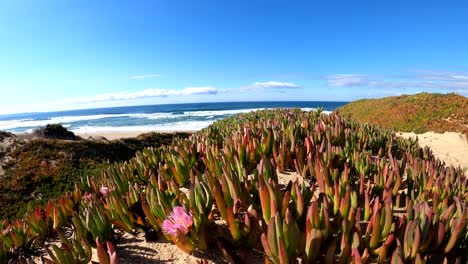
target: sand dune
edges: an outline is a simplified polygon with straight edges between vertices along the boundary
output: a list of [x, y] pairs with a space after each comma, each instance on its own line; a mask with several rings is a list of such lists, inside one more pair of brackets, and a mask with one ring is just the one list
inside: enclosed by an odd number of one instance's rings
[[402, 136], [407, 138], [410, 137], [417, 137], [419, 142], [420, 146], [427, 146], [431, 148], [435, 156], [442, 160], [448, 165], [452, 165], [456, 167], [461, 166], [465, 171], [466, 175], [468, 172], [468, 143], [467, 138], [463, 134], [452, 132], [446, 132], [442, 134], [431, 132], [427, 132], [423, 134], [407, 133], [398, 133]]

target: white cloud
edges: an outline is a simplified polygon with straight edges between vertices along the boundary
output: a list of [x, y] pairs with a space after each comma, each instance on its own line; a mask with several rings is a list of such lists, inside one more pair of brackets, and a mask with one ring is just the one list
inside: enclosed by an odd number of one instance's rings
[[459, 79], [468, 80], [468, 76], [455, 75], [451, 76], [456, 79]]
[[159, 74], [148, 74], [146, 75], [135, 75], [128, 77], [131, 79], [139, 79], [154, 78], [162, 76]]
[[273, 89], [296, 89], [301, 87], [293, 83], [283, 82], [273, 81], [269, 81], [267, 82], [256, 82], [249, 86], [243, 87], [241, 87], [241, 91], [250, 90]]
[[146, 89], [141, 91], [133, 92], [123, 92], [108, 94], [100, 94], [92, 96], [75, 98], [67, 99], [60, 101], [60, 103], [68, 103], [72, 104], [91, 103], [102, 102], [115, 101], [130, 100], [157, 97], [180, 96], [194, 95], [211, 94], [218, 94], [218, 89], [214, 87], [207, 86], [205, 87], [191, 87], [185, 88], [181, 90], [171, 89]]
[[206, 86], [203, 87], [189, 87], [182, 89], [149, 89], [133, 92], [123, 92], [100, 94], [91, 96], [70, 98], [53, 101], [41, 102], [37, 102], [26, 105], [19, 105], [5, 109], [0, 108], [0, 114], [5, 114], [31, 112], [54, 111], [108, 107], [112, 107], [134, 105], [138, 105], [144, 102], [151, 102], [151, 98], [161, 97], [169, 97], [166, 102], [184, 101], [186, 96], [189, 101], [191, 95], [214, 95], [220, 92], [220, 90], [214, 87]]
[[335, 75], [331, 75], [325, 76], [328, 86], [335, 87], [350, 87], [357, 86], [366, 85], [368, 82], [366, 78], [366, 75], [354, 74], [333, 74]]
[[328, 75], [324, 77], [329, 87], [360, 87], [383, 88], [391, 88], [395, 89], [408, 88], [418, 88], [460, 92], [464, 93], [468, 93], [468, 74], [459, 73], [424, 71], [418, 71], [418, 72], [407, 75], [403, 77], [385, 76], [358, 74], [340, 74]]

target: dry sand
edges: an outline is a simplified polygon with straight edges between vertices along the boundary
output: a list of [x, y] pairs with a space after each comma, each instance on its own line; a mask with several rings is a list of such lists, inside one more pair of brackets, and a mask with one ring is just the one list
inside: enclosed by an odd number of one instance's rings
[[468, 172], [468, 143], [467, 138], [463, 134], [452, 132], [445, 132], [444, 134], [440, 134], [432, 132], [427, 132], [423, 134], [405, 133], [398, 133], [402, 136], [407, 138], [412, 137], [417, 137], [421, 147], [428, 146], [432, 150], [434, 155], [438, 158], [444, 161], [447, 165], [451, 165], [456, 167], [461, 166], [465, 171], [466, 175]]
[[90, 138], [88, 137], [96, 138], [100, 138], [104, 137], [108, 140], [112, 140], [116, 139], [125, 138], [136, 137], [141, 134], [144, 133], [151, 132], [149, 131], [139, 131], [135, 132], [100, 132], [80, 133], [75, 134], [85, 139]]
[[182, 131], [127, 131], [118, 131], [100, 132], [78, 133], [75, 134], [85, 139], [91, 138], [100, 139], [104, 138], [108, 140], [113, 140], [123, 138], [127, 138], [136, 137], [141, 134], [146, 133], [150, 133], [154, 132], [161, 133], [168, 133], [183, 132], [192, 133], [197, 131], [189, 130], [186, 130]]

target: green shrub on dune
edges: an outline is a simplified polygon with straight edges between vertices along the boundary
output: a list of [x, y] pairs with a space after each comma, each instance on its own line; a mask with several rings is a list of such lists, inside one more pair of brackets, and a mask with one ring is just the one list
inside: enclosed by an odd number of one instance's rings
[[[82, 140], [59, 125], [49, 125], [32, 133], [37, 138], [23, 141], [18, 137], [17, 142], [10, 152], [5, 154], [9, 156], [8, 163], [2, 164], [5, 171], [4, 175], [0, 177], [0, 218], [18, 218], [22, 216], [27, 208], [46, 203], [49, 199], [58, 197], [65, 192], [72, 190], [75, 182], [84, 176], [99, 176], [102, 170], [111, 163], [125, 161], [131, 159], [137, 151], [147, 147], [171, 143], [174, 137], [188, 137], [188, 133], [165, 134], [153, 133], [143, 134], [136, 138], [127, 138], [111, 141]], [[56, 138], [65, 138], [68, 140], [61, 140]]]
[[74, 140], [78, 140], [79, 138], [73, 132], [69, 131], [64, 127], [60, 124], [47, 124], [46, 126], [36, 129], [33, 133], [34, 135], [45, 138], [53, 139]]
[[361, 123], [366, 123], [389, 129], [393, 129], [397, 131], [423, 133], [429, 131], [433, 131], [439, 133], [443, 133], [447, 131], [460, 132], [468, 135], [468, 98], [457, 94], [441, 94], [422, 93], [413, 95], [404, 95], [393, 97], [389, 97], [378, 99], [369, 99], [357, 100], [335, 110], [342, 115], [348, 117], [348, 116]]

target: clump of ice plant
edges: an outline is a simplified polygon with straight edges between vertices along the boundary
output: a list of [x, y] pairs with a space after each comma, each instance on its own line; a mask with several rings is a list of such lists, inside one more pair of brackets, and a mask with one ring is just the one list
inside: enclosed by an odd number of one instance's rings
[[186, 212], [184, 208], [180, 206], [176, 206], [170, 214], [168, 219], [164, 220], [161, 227], [163, 232], [169, 236], [177, 246], [186, 252], [190, 253], [194, 248], [194, 244], [190, 237], [190, 230], [193, 224], [193, 219], [191, 214]]

